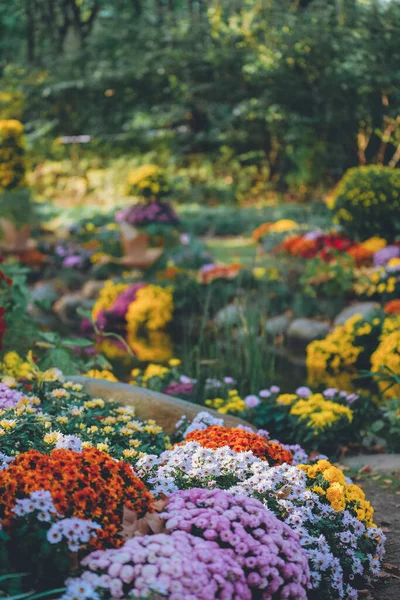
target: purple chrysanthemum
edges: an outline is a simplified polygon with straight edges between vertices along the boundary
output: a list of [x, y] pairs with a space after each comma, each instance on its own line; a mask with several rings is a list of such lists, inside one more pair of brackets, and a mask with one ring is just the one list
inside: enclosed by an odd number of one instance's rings
[[113, 317], [122, 319], [125, 318], [129, 305], [135, 300], [137, 292], [148, 284], [141, 282], [131, 285], [117, 297], [110, 311]]
[[0, 382], [0, 409], [4, 409], [11, 408], [17, 405], [24, 397], [22, 393], [14, 389], [10, 388], [6, 385]]
[[262, 599], [295, 597], [299, 600], [307, 597], [306, 591], [310, 581], [310, 575], [307, 557], [301, 546], [298, 535], [287, 525], [279, 520], [258, 500], [244, 496], [234, 496], [228, 492], [218, 489], [211, 490], [195, 488], [189, 490], [179, 491], [172, 494], [161, 516], [166, 520], [166, 528], [171, 531], [183, 531], [217, 542], [219, 546], [231, 550], [245, 573], [249, 587]]
[[374, 266], [386, 266], [390, 259], [400, 257], [400, 248], [395, 245], [389, 245], [376, 252], [373, 256], [373, 262]]
[[[91, 590], [99, 588], [106, 592], [108, 598], [146, 598], [152, 593], [173, 600], [188, 598], [195, 600], [251, 600], [251, 595], [242, 569], [227, 550], [220, 549], [216, 543], [206, 541], [182, 531], [178, 531], [170, 535], [161, 534], [132, 538], [121, 548], [94, 552], [82, 560], [82, 565], [87, 568], [80, 580], [69, 580], [64, 598], [72, 598], [68, 594], [69, 588], [80, 581], [85, 585], [89, 584]], [[93, 596], [79, 596], [84, 599]]]
[[117, 223], [121, 223], [124, 222], [134, 226], [142, 226], [157, 223], [167, 225], [177, 225], [179, 222], [179, 218], [173, 209], [168, 203], [155, 200], [148, 203], [139, 203], [121, 210], [117, 212], [115, 218]]
[[170, 383], [163, 391], [166, 395], [181, 397], [181, 395], [186, 396], [192, 394], [194, 387], [192, 382], [184, 383], [175, 381]]

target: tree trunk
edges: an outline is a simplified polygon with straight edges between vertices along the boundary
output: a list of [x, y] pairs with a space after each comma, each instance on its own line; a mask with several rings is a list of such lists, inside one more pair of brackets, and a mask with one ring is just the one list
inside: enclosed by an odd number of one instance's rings
[[26, 26], [27, 53], [27, 59], [29, 63], [33, 63], [35, 59], [35, 29], [34, 16], [32, 4], [32, 0], [25, 0]]

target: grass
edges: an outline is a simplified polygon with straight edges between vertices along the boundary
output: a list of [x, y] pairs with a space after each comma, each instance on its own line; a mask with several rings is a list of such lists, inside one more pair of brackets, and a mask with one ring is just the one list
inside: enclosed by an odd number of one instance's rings
[[214, 261], [229, 264], [235, 262], [248, 266], [254, 266], [257, 261], [257, 246], [251, 237], [232, 237], [228, 238], [214, 239], [206, 240], [206, 248], [214, 258]]

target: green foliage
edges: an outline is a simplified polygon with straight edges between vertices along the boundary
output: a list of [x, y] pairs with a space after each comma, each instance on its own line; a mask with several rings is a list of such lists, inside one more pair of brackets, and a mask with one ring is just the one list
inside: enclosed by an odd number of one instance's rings
[[[398, 29], [400, 21], [399, 2], [307, 2], [246, 0], [240, 3], [226, 0], [217, 3], [171, 2], [88, 0], [53, 0], [50, 12], [45, 2], [13, 0], [0, 13], [0, 50], [4, 67], [2, 86], [10, 94], [23, 90], [26, 98], [23, 115], [29, 142], [40, 155], [69, 158], [83, 151], [75, 144], [53, 144], [55, 136], [87, 134], [92, 136], [85, 148], [89, 155], [120, 156], [127, 153], [142, 154], [150, 149], [162, 154], [169, 149], [185, 169], [192, 161], [190, 157], [207, 154], [215, 185], [202, 173], [188, 174], [196, 195], [208, 202], [244, 198], [252, 188], [251, 197], [268, 188], [293, 189], [303, 197], [310, 197], [310, 188], [333, 181], [359, 162], [396, 162], [397, 135], [395, 128], [400, 92]], [[229, 155], [230, 171], [222, 164]]]
[[299, 313], [308, 315], [323, 314], [332, 319], [344, 306], [353, 287], [354, 273], [355, 266], [352, 257], [338, 253], [337, 259], [332, 262], [327, 262], [319, 258], [310, 259], [306, 260], [305, 268], [299, 279], [300, 290], [296, 295], [294, 310]]
[[28, 289], [26, 284], [27, 280], [28, 270], [17, 263], [2, 265], [2, 269], [7, 277], [12, 278], [12, 285], [0, 287], [0, 305], [6, 308], [5, 319], [7, 326], [3, 343], [4, 351], [14, 350], [19, 353], [24, 354], [31, 349], [38, 334], [38, 330], [32, 319], [27, 312], [30, 299]]
[[27, 224], [32, 224], [35, 220], [35, 213], [34, 206], [32, 202], [31, 194], [28, 189], [20, 189], [18, 190], [6, 191], [0, 195], [0, 213], [1, 217], [13, 222], [17, 228]]
[[375, 166], [369, 166], [350, 169], [338, 185], [333, 198], [334, 202], [335, 219], [352, 238], [365, 239], [375, 235], [391, 240], [400, 229], [400, 172], [389, 167]]

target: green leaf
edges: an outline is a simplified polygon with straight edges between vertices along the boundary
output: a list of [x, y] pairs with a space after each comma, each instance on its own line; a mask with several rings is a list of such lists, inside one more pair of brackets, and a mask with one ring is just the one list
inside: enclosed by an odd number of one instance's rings
[[69, 338], [62, 340], [61, 345], [69, 347], [69, 346], [76, 347], [84, 348], [86, 347], [93, 346], [93, 342], [92, 341], [85, 338]]
[[92, 312], [89, 310], [85, 309], [81, 307], [79, 307], [76, 309], [76, 313], [80, 316], [89, 319], [91, 322], [92, 320]]

